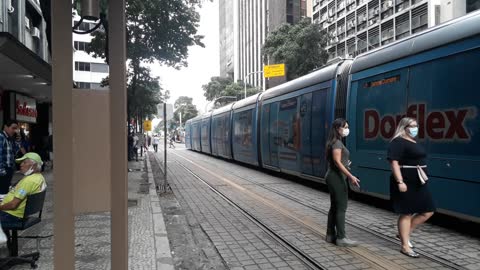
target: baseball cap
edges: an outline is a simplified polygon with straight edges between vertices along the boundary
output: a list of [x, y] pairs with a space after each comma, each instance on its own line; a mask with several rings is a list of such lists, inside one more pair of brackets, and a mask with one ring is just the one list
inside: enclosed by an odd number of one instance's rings
[[30, 159], [41, 165], [43, 164], [43, 162], [41, 158], [37, 153], [33, 152], [30, 152], [25, 154], [20, 158], [16, 159], [16, 162], [19, 163], [25, 160], [26, 159]]

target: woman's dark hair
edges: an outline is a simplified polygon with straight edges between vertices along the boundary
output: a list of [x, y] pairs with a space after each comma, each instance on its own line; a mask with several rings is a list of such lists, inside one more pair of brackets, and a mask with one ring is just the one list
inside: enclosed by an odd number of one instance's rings
[[348, 123], [345, 119], [341, 118], [338, 118], [334, 120], [330, 129], [326, 145], [326, 157], [327, 161], [331, 163], [333, 159], [332, 156], [332, 147], [335, 142], [342, 139], [342, 137], [338, 130], [339, 128], [343, 128]]

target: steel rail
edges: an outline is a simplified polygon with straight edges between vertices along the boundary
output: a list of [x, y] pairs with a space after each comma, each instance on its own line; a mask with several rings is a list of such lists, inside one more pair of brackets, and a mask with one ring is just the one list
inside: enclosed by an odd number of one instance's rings
[[[284, 197], [301, 205], [323, 214], [328, 215], [328, 211], [322, 209], [305, 203], [298, 199], [290, 195], [267, 186], [268, 185], [258, 183], [247, 178], [234, 174], [237, 177], [241, 179], [261, 187], [270, 191], [276, 194]], [[420, 249], [416, 248], [415, 251], [421, 255], [429, 260], [439, 264], [450, 269], [463, 270], [467, 270], [467, 268], [459, 265], [435, 255], [429, 253]], [[400, 241], [395, 238], [368, 228], [350, 221], [346, 220], [347, 224], [359, 230], [366, 232], [384, 240], [396, 244], [400, 244]], [[233, 174], [233, 172], [222, 166], [222, 170]]]

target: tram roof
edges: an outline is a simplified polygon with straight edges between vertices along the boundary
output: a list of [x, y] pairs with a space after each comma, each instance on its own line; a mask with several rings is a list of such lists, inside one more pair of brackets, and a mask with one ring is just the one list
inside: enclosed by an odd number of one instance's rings
[[480, 34], [480, 10], [470, 14], [426, 30], [425, 31], [377, 49], [367, 52], [356, 57], [351, 69], [351, 74], [376, 66], [422, 52], [439, 46], [457, 41], [466, 38]]
[[201, 115], [201, 118], [202, 120], [207, 118], [211, 117], [212, 113], [211, 110], [210, 112], [207, 112]]
[[215, 110], [213, 110], [212, 115], [213, 116], [224, 113], [230, 111], [235, 103], [232, 103], [228, 104], [222, 107]]
[[262, 100], [266, 100], [272, 98], [282, 95], [313, 85], [335, 78], [337, 67], [343, 63], [343, 61], [342, 61], [331, 64], [313, 72], [293, 80], [277, 86], [270, 89], [264, 92], [261, 97]]
[[257, 102], [257, 99], [260, 94], [256, 94], [251, 96], [250, 96], [246, 98], [236, 102], [232, 107], [233, 110], [237, 109], [254, 104]]
[[198, 115], [200, 116], [197, 116], [193, 118], [188, 120], [187, 122], [190, 121], [190, 122], [194, 122], [198, 121], [202, 119], [203, 115]]

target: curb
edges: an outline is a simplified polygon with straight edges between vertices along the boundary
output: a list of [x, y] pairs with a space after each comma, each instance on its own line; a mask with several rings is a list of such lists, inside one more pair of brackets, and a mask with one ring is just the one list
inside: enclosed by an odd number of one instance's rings
[[146, 157], [147, 168], [149, 188], [149, 194], [152, 213], [153, 226], [154, 236], [155, 252], [156, 256], [156, 269], [174, 270], [173, 261], [172, 257], [164, 219], [157, 192], [156, 191], [156, 186], [154, 180], [150, 162], [149, 157], [150, 154], [147, 154]]

